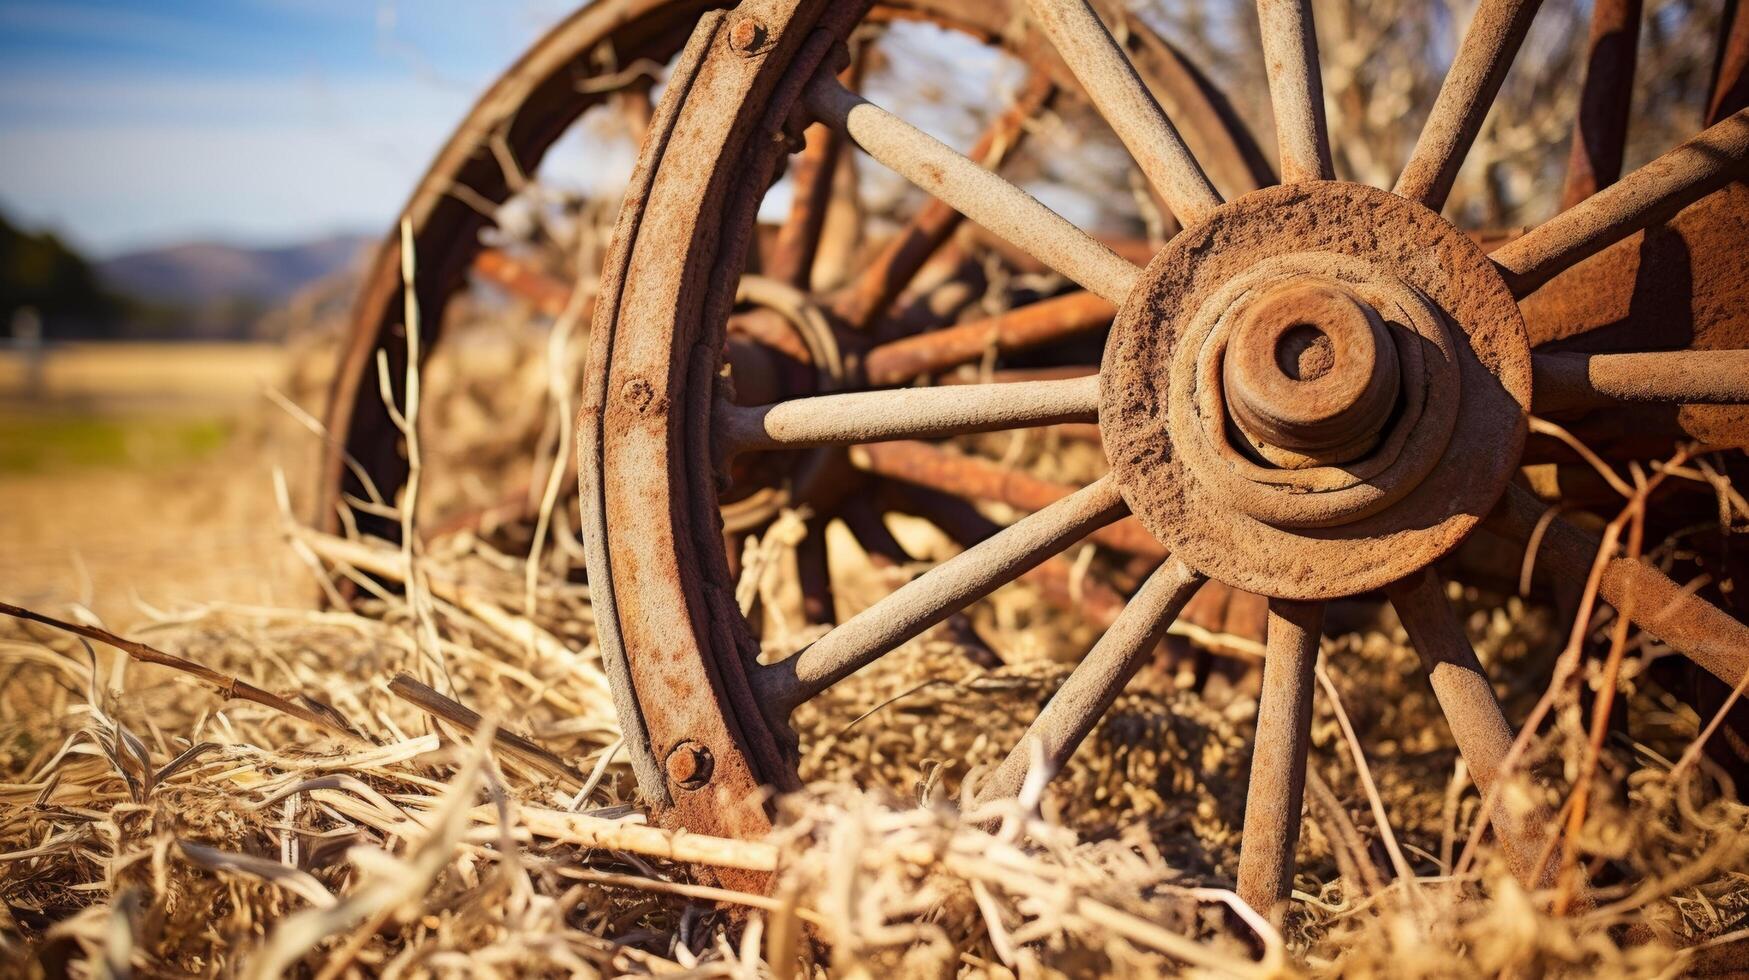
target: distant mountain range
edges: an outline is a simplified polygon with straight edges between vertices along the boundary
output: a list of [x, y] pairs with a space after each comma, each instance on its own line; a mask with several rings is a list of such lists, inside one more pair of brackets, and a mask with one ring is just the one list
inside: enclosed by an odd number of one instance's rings
[[203, 242], [194, 242], [134, 252], [95, 262], [97, 276], [109, 290], [150, 304], [188, 307], [233, 306], [264, 307], [285, 301], [307, 285], [349, 268], [376, 239], [361, 235], [336, 235], [301, 244], [279, 247], [254, 248]]
[[361, 235], [334, 235], [282, 247], [248, 247], [200, 241], [138, 251], [99, 261], [89, 260], [50, 231], [19, 228], [0, 213], [0, 342], [10, 342], [14, 334], [51, 340], [150, 339], [271, 339], [289, 328], [284, 316], [269, 316], [296, 307], [309, 315], [311, 307], [290, 302], [294, 296], [314, 288], [344, 305], [374, 239]]

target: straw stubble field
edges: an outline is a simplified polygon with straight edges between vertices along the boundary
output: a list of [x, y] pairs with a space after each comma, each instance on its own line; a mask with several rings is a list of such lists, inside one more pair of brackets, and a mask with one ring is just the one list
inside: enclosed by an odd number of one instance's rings
[[[850, 975], [1332, 974], [1385, 976], [1503, 974], [1662, 975], [1743, 966], [1749, 891], [1749, 812], [1695, 747], [1707, 721], [1623, 671], [1636, 732], [1594, 748], [1580, 692], [1596, 674], [1554, 612], [1509, 596], [1457, 589], [1467, 629], [1515, 720], [1532, 711], [1562, 664], [1576, 668], [1504, 798], [1511, 808], [1541, 801], [1570, 818], [1578, 773], [1595, 766], [1587, 805], [1549, 846], [1552, 861], [1580, 842], [1591, 887], [1582, 897], [1526, 893], [1476, 822], [1481, 808], [1400, 627], [1378, 606], [1354, 604], [1324, 643], [1295, 900], [1279, 932], [1232, 895], [1255, 709], [1255, 665], [1242, 642], [1193, 671], [1187, 639], [1168, 640], [1181, 659], [1145, 669], [1058, 779], [1002, 805], [971, 808], [966, 788], [1011, 745], [1093, 637], [1017, 583], [972, 610], [973, 631], [933, 631], [797, 714], [806, 792], [778, 802], [779, 828], [768, 841], [730, 841], [654, 830], [640, 811], [595, 643], [595, 628], [565, 507], [551, 515], [557, 538], [529, 561], [527, 528], [453, 534], [412, 549], [314, 533], [291, 516], [315, 436], [278, 406], [235, 408], [227, 445], [156, 467], [101, 462], [5, 476], [8, 548], [0, 596], [65, 624], [11, 617], [1, 627], [4, 786], [0, 786], [0, 956], [24, 975]], [[431, 500], [478, 498], [489, 485], [539, 485], [553, 429], [542, 383], [545, 345], [509, 343], [434, 366], [451, 393], [426, 405], [430, 455], [484, 467], [427, 487]], [[750, 550], [742, 584], [767, 607], [767, 657], [806, 643], [786, 560], [805, 524], [787, 519]], [[877, 567], [838, 547], [841, 612], [866, 605], [920, 569]], [[322, 387], [321, 357], [294, 356], [283, 388], [312, 409]], [[720, 868], [771, 874], [762, 893], [725, 888]], [[949, 547], [925, 526], [894, 527], [919, 555]], [[1030, 466], [1073, 466], [1034, 446]]]

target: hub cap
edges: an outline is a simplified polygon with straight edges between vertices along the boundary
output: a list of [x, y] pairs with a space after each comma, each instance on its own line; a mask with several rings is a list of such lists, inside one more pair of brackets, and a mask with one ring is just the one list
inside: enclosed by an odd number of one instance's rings
[[1524, 437], [1531, 385], [1529, 342], [1516, 302], [1491, 261], [1459, 230], [1421, 205], [1362, 185], [1322, 182], [1267, 189], [1222, 206], [1202, 225], [1186, 230], [1153, 260], [1115, 322], [1104, 360], [1100, 425], [1125, 500], [1146, 527], [1197, 571], [1247, 590], [1290, 599], [1326, 599], [1379, 588], [1430, 563], [1453, 549], [1497, 500], [1515, 464]]

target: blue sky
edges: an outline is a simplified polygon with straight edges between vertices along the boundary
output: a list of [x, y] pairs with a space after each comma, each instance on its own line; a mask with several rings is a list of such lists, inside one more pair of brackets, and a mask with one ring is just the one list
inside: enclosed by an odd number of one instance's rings
[[335, 231], [383, 230], [425, 164], [480, 90], [524, 48], [572, 7], [561, 0], [0, 0], [0, 209], [16, 222], [53, 229], [96, 255], [200, 237], [254, 244], [291, 242]]

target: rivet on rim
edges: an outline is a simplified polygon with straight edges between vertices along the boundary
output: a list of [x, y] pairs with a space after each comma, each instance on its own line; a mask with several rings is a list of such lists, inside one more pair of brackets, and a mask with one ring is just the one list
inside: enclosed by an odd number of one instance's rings
[[670, 781], [678, 787], [688, 790], [702, 789], [710, 780], [714, 767], [714, 758], [708, 747], [694, 740], [683, 740], [672, 748], [665, 759], [665, 770]]
[[737, 20], [730, 28], [729, 42], [732, 49], [743, 55], [753, 55], [764, 49], [770, 35], [764, 24], [752, 17], [744, 17]]
[[1295, 461], [1272, 459], [1280, 465], [1301, 466], [1347, 462], [1365, 455], [1374, 445], [1396, 401], [1399, 388], [1399, 365], [1395, 347], [1378, 313], [1343, 288], [1301, 281], [1277, 288], [1247, 312], [1228, 347], [1223, 370], [1229, 410], [1238, 425], [1268, 457], [1271, 446], [1300, 454]]
[[647, 409], [653, 401], [655, 394], [654, 387], [645, 378], [635, 377], [625, 382], [621, 387], [621, 395], [625, 402], [635, 410], [641, 413]]

